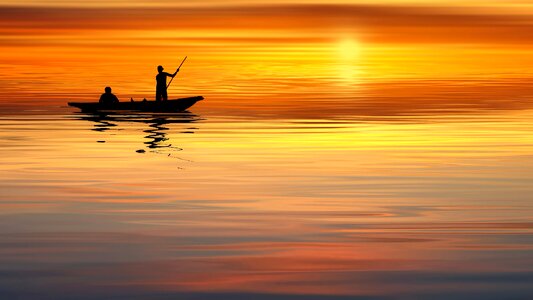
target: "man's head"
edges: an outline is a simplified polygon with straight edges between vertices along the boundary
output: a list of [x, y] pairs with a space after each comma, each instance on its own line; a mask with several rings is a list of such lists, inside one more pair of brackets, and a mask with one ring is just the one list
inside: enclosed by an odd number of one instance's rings
[[158, 72], [162, 72], [164, 70], [163, 66], [159, 65], [157, 68]]
[[107, 93], [111, 93], [112, 90], [111, 87], [105, 87], [105, 92]]

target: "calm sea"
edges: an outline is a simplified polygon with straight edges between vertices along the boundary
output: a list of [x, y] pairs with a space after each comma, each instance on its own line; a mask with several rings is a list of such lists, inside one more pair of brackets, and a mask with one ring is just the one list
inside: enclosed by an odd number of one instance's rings
[[[313, 94], [313, 87], [284, 97], [288, 102], [267, 99], [231, 107], [231, 100], [208, 96], [184, 114], [85, 115], [63, 106], [21, 109], [0, 115], [0, 299], [531, 299], [533, 292], [532, 280], [533, 111], [525, 101], [527, 95], [507, 86], [511, 80], [485, 84], [478, 82], [428, 82], [375, 86], [351, 98], [339, 91], [336, 95]], [[222, 109], [210, 109], [213, 103], [229, 103]], [[257, 99], [263, 96], [250, 93], [246, 99]], [[261, 103], [258, 110], [252, 104]]]

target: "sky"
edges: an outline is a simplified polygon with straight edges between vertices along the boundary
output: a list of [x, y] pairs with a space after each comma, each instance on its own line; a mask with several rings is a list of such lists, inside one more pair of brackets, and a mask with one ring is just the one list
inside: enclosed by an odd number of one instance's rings
[[336, 0], [329, 1], [319, 0], [272, 0], [268, 1], [262, 0], [198, 0], [193, 2], [181, 0], [157, 0], [153, 1], [139, 0], [115, 0], [105, 1], [101, 0], [89, 1], [77, 1], [57, 0], [53, 1], [47, 0], [26, 0], [23, 4], [19, 1], [7, 0], [1, 0], [0, 4], [18, 6], [22, 5], [29, 6], [94, 6], [98, 7], [103, 6], [204, 6], [212, 6], [216, 5], [221, 6], [246, 5], [267, 4], [274, 4], [278, 3], [285, 4], [319, 4], [323, 3], [336, 4], [381, 4], [385, 5], [396, 4], [406, 4], [423, 6], [442, 5], [496, 7], [500, 6], [507, 7], [513, 6], [516, 7], [531, 7], [532, 4], [526, 0], [511, 0], [503, 2], [498, 0], [423, 0], [416, 1], [412, 0]]
[[232, 99], [245, 105], [308, 92], [310, 86], [317, 95], [325, 95], [334, 91], [344, 97], [375, 94], [372, 84], [382, 81], [475, 78], [522, 79], [520, 89], [528, 85], [533, 62], [530, 54], [533, 46], [533, 4], [528, 1], [396, 1], [392, 0], [370, 1], [261, 1], [114, 1], [3, 1], [0, 5], [0, 102], [33, 103], [37, 97], [44, 103], [64, 103], [65, 100], [92, 100], [109, 84], [123, 97], [153, 97], [154, 75], [155, 66], [161, 64], [172, 70], [186, 54], [189, 58], [174, 91], [168, 91], [177, 96], [201, 94], [210, 96], [215, 106]]

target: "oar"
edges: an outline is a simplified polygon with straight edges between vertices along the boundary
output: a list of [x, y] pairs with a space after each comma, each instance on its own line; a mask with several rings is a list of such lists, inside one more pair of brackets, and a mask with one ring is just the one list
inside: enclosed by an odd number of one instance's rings
[[[181, 63], [177, 70], [179, 70], [187, 58], [187, 56], [186, 56]], [[167, 86], [167, 90], [170, 85], [175, 76], [174, 77], [173, 76]]]

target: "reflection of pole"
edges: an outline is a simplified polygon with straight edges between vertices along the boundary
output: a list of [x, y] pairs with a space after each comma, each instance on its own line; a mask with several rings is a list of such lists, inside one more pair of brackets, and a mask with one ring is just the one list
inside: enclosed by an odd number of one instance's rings
[[[179, 70], [187, 58], [187, 56], [186, 56], [183, 61], [182, 61], [180, 65], [177, 69], [179, 72]], [[173, 80], [175, 76], [174, 77], [173, 76], [167, 86], [167, 90]]]

